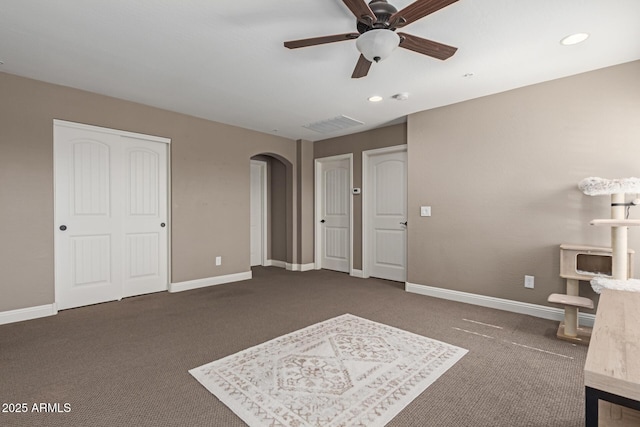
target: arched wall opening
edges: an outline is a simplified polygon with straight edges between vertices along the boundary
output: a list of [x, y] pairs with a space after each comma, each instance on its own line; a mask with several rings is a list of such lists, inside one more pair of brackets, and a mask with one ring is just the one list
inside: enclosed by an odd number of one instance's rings
[[[250, 160], [264, 163], [266, 171], [264, 190], [264, 224], [265, 229], [263, 234], [266, 241], [262, 243], [264, 248], [263, 261], [259, 264], [253, 259], [251, 265], [259, 265], [284, 267], [293, 263], [293, 196], [294, 186], [293, 167], [292, 163], [282, 156], [271, 153], [261, 153], [251, 157]], [[251, 245], [252, 249], [256, 243], [252, 240]]]

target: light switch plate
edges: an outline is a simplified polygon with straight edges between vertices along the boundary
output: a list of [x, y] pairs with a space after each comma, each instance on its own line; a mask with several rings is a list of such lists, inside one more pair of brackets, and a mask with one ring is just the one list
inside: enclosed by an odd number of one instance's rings
[[527, 288], [534, 288], [534, 276], [526, 275], [524, 277], [524, 287]]
[[430, 217], [431, 215], [431, 206], [421, 206], [420, 211], [420, 215], [423, 217]]

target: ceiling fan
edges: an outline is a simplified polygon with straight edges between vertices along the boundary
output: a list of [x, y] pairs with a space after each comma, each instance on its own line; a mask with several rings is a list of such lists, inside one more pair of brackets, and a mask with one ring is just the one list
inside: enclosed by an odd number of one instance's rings
[[451, 4], [459, 0], [418, 0], [399, 11], [385, 0], [372, 0], [367, 4], [365, 0], [342, 0], [345, 4], [357, 18], [357, 32], [304, 39], [284, 42], [284, 46], [291, 49], [356, 39], [356, 45], [361, 54], [351, 77], [360, 78], [367, 75], [372, 63], [385, 59], [397, 46], [442, 60], [449, 58], [456, 52], [457, 48], [402, 32], [395, 31]]

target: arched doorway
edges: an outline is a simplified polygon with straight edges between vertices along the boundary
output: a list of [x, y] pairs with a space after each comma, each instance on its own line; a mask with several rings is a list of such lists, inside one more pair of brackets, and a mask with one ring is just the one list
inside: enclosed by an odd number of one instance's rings
[[251, 266], [276, 266], [285, 268], [292, 258], [292, 237], [291, 233], [293, 218], [292, 196], [293, 190], [293, 169], [291, 163], [282, 157], [271, 153], [261, 153], [250, 158], [251, 178], [251, 195], [250, 234]]

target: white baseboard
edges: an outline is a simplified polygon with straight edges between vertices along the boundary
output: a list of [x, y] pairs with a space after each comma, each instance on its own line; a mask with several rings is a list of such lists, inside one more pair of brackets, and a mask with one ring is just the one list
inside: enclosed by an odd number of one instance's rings
[[263, 266], [273, 266], [275, 267], [284, 268], [289, 271], [309, 271], [315, 269], [315, 263], [299, 264], [288, 263], [284, 261], [274, 260], [267, 260]]
[[50, 304], [13, 310], [0, 312], [0, 325], [34, 319], [43, 317], [52, 316], [57, 314], [57, 309], [55, 303], [54, 304]]
[[300, 271], [304, 272], [307, 271], [315, 270], [316, 267], [315, 263], [308, 263], [306, 264], [301, 264], [300, 267]]
[[285, 268], [289, 271], [309, 271], [315, 269], [315, 263], [302, 264], [298, 264], [286, 263], [286, 267]]
[[174, 283], [170, 283], [168, 291], [173, 293], [216, 285], [251, 279], [252, 277], [252, 271], [244, 272], [225, 275], [206, 278]]
[[[564, 319], [564, 310], [559, 308], [551, 307], [498, 298], [476, 294], [422, 285], [405, 282], [405, 291], [423, 295], [481, 306], [543, 318], [547, 319], [560, 321]], [[579, 313], [579, 324], [583, 326], [592, 327], [595, 320], [595, 315], [586, 313]]]
[[269, 259], [264, 264], [264, 266], [272, 266], [280, 268], [286, 268], [286, 262], [277, 260], [273, 260]]
[[352, 269], [350, 273], [350, 277], [351, 276], [359, 278], [364, 278], [364, 274], [362, 270], [354, 269]]

